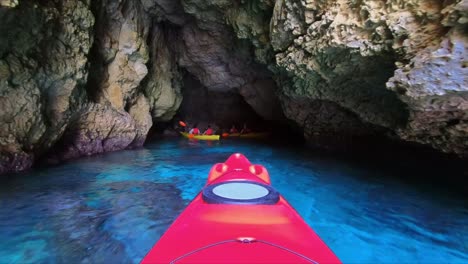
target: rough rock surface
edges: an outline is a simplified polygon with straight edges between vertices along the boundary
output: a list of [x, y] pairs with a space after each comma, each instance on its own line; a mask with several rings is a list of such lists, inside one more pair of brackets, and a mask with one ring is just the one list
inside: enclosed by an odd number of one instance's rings
[[141, 7], [136, 1], [126, 1], [122, 2], [109, 0], [97, 2], [95, 7], [98, 14], [96, 24], [96, 37], [94, 49], [96, 56], [93, 71], [93, 83], [89, 83], [89, 90], [95, 90], [95, 101], [101, 103], [105, 103], [109, 102], [114, 108], [122, 110], [126, 105], [134, 96], [140, 83], [147, 74], [148, 70], [146, 64], [149, 58], [147, 46], [145, 40], [148, 33], [148, 21], [145, 17]]
[[[89, 1], [67, 0], [58, 1], [1, 1], [0, 9], [0, 173], [27, 169], [37, 160], [47, 155], [59, 160], [142, 145], [153, 122], [150, 110], [159, 109], [159, 115], [169, 120], [175, 113], [181, 98], [177, 97], [173, 107], [169, 109], [159, 101], [152, 100], [168, 93], [165, 87], [158, 87], [148, 92], [141, 87], [142, 80], [148, 75], [148, 62], [150, 54], [146, 40], [152, 25], [152, 19], [146, 16], [149, 2], [144, 2], [144, 7], [139, 1]], [[159, 80], [163, 72], [155, 72], [148, 78]]]
[[9, 7], [11, 8], [17, 6], [19, 4], [18, 1], [19, 0], [0, 0], [0, 7]]
[[146, 139], [147, 134], [151, 127], [153, 123], [150, 113], [150, 105], [148, 101], [144, 95], [139, 95], [136, 99], [134, 104], [131, 105], [128, 112], [132, 118], [134, 122], [136, 135], [131, 145], [137, 147], [142, 146]]
[[173, 32], [173, 28], [168, 28], [163, 25], [154, 25], [150, 41], [151, 53], [151, 68], [145, 84], [143, 85], [144, 93], [149, 100], [151, 112], [154, 121], [169, 121], [176, 113], [182, 101], [182, 79], [176, 60], [174, 52], [170, 50], [169, 46], [176, 36], [172, 36]]
[[83, 156], [87, 156], [99, 153], [123, 149], [130, 145], [134, 140], [136, 136], [135, 123], [131, 115], [124, 111], [120, 111], [109, 105], [105, 106], [101, 104], [90, 104], [80, 112], [67, 128], [61, 140], [60, 145], [63, 149], [58, 151], [59, 158], [64, 160]]
[[[468, 35], [466, 29], [468, 22], [468, 1], [464, 0], [448, 5], [433, 5], [432, 12], [428, 12], [425, 16], [433, 17], [435, 32], [443, 32], [440, 38], [431, 39], [424, 35], [429, 33], [423, 29], [413, 28], [416, 32], [414, 37], [405, 45], [407, 60], [399, 64], [399, 68], [395, 71], [395, 75], [388, 81], [387, 88], [396, 92], [399, 96], [408, 106], [410, 110], [409, 122], [405, 128], [398, 131], [399, 135], [404, 139], [430, 145], [445, 152], [454, 152], [468, 158], [468, 62], [467, 58], [468, 50]], [[427, 39], [427, 43], [419, 49], [410, 49], [421, 42], [421, 39]]]
[[154, 22], [161, 22], [168, 21], [173, 24], [178, 25], [182, 25], [188, 22], [189, 16], [185, 13], [180, 1], [168, 0], [141, 0], [140, 2], [146, 12], [152, 17]]
[[92, 27], [94, 23], [94, 19], [86, 1], [69, 1], [59, 3], [51, 2], [34, 3], [25, 1], [15, 8], [0, 9], [0, 125], [0, 173], [8, 171], [17, 171], [27, 168], [32, 164], [35, 154], [40, 154], [51, 147], [63, 132], [72, 114], [79, 106], [83, 100], [82, 92], [87, 76], [87, 57], [92, 41]]
[[281, 100], [286, 117], [296, 122], [299, 126], [303, 128], [305, 138], [311, 145], [325, 149], [345, 151], [358, 147], [356, 144], [365, 144], [367, 139], [373, 138], [384, 132], [382, 128], [376, 127], [370, 124], [364, 124], [356, 114], [344, 108], [333, 102], [320, 100], [315, 101], [305, 98], [293, 98], [284, 96]]
[[267, 120], [271, 120], [280, 121], [284, 119], [283, 111], [282, 110], [280, 101], [276, 95], [276, 91], [277, 89], [276, 85], [272, 79], [264, 79], [262, 80], [258, 80], [240, 87], [239, 92], [243, 97], [246, 102], [254, 109], [256, 113], [262, 117]]
[[228, 28], [212, 32], [201, 29], [194, 24], [188, 24], [181, 29], [181, 45], [178, 49], [180, 53], [179, 60], [180, 66], [185, 68], [189, 72], [200, 80], [202, 84], [211, 90], [220, 91], [227, 91], [241, 86], [253, 81], [257, 78], [261, 78], [268, 73], [262, 73], [247, 51], [238, 40], [237, 41]]
[[[362, 122], [384, 127], [396, 132], [402, 139], [427, 144], [446, 152], [454, 152], [463, 156], [468, 153], [467, 112], [468, 72], [466, 68], [467, 40], [466, 30], [468, 6], [468, 1], [441, 1], [429, 0], [395, 1], [296, 1], [278, 0], [275, 5], [270, 32], [272, 45], [275, 51], [278, 71], [287, 75], [279, 80], [285, 97], [308, 99], [312, 102], [319, 100], [331, 101], [343, 108], [356, 114]], [[302, 121], [292, 116], [297, 122]]]

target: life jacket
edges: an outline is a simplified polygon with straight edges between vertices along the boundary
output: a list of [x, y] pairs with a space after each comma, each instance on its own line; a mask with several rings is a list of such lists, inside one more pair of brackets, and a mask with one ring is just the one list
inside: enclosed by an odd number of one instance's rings
[[213, 129], [212, 128], [209, 128], [205, 131], [205, 135], [212, 135], [213, 133]]
[[192, 134], [196, 135], [200, 134], [200, 132], [198, 128], [193, 128], [192, 130]]

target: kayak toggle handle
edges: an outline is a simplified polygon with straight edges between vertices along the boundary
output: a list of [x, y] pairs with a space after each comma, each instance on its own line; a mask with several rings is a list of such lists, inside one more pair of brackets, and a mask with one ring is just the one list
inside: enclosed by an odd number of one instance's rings
[[256, 238], [252, 237], [238, 237], [237, 240], [238, 242], [245, 243], [252, 243], [257, 241]]

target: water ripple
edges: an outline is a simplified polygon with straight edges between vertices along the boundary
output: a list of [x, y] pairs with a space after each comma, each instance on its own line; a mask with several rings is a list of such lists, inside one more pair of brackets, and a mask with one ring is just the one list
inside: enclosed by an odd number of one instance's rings
[[77, 160], [53, 167], [40, 169], [12, 177], [0, 186], [0, 263], [67, 263], [71, 261], [85, 263], [138, 263], [176, 217], [205, 184], [207, 174], [213, 163], [224, 161], [232, 152], [243, 152], [254, 162], [265, 165], [272, 176], [273, 185], [279, 190], [339, 257], [344, 263], [468, 263], [468, 209], [465, 201], [436, 189], [422, 189], [418, 186], [404, 183], [383, 170], [312, 155], [302, 149], [231, 140], [213, 143], [178, 140], [154, 142], [143, 149], [117, 152]]

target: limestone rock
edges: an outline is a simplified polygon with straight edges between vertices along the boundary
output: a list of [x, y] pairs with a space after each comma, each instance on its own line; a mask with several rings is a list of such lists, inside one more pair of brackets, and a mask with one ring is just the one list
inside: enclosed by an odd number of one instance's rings
[[402, 138], [433, 146], [446, 152], [454, 152], [463, 156], [468, 154], [468, 68], [466, 68], [466, 60], [468, 37], [453, 30], [448, 36], [441, 41], [439, 45], [432, 46], [420, 51], [408, 64], [396, 70], [394, 76], [387, 82], [387, 87], [399, 94], [401, 99], [409, 105], [411, 115], [407, 127], [398, 131]]
[[276, 79], [285, 97], [280, 98], [301, 98], [321, 104], [325, 101], [332, 102], [353, 113], [364, 123], [372, 124], [377, 127], [385, 127], [397, 133], [402, 139], [427, 144], [442, 151], [456, 153], [462, 156], [468, 152], [466, 126], [466, 99], [467, 75], [466, 66], [467, 42], [466, 33], [467, 1], [427, 1], [423, 0], [393, 1], [297, 1], [277, 0], [270, 30], [272, 44], [276, 51], [276, 69], [280, 75]]
[[182, 5], [180, 1], [168, 0], [142, 0], [141, 3], [143, 7], [148, 14], [159, 22], [167, 20], [174, 24], [178, 25], [182, 25], [186, 23], [189, 19], [188, 15], [184, 11]]
[[[269, 16], [268, 12], [273, 4], [268, 0], [247, 3], [231, 1], [199, 0], [181, 0], [185, 13], [192, 15], [195, 19], [194, 23], [187, 24], [181, 29], [179, 45], [176, 50], [179, 55], [179, 65], [184, 68], [191, 74], [196, 77], [210, 90], [224, 92], [236, 89], [257, 79], [263, 79], [271, 75], [259, 62], [267, 62], [269, 46], [268, 35], [268, 22]], [[253, 55], [251, 48], [253, 38], [257, 47]]]
[[274, 120], [279, 121], [284, 119], [284, 117], [280, 102], [276, 95], [276, 91], [277, 87], [274, 81], [270, 79], [266, 79], [253, 82], [241, 87], [239, 92], [243, 97], [248, 104], [255, 110], [255, 112], [266, 120]]
[[117, 1], [111, 0], [105, 0], [96, 3], [99, 14], [97, 18], [96, 39], [96, 48], [98, 57], [96, 59], [93, 78], [93, 87], [96, 91], [96, 102], [103, 103], [109, 102], [116, 109], [123, 110], [125, 105], [135, 96], [137, 88], [148, 72], [146, 65], [148, 58], [148, 52], [145, 40], [147, 36], [150, 20], [146, 18], [145, 13], [142, 11], [139, 3], [135, 1], [125, 1], [125, 5], [121, 5]]
[[[182, 42], [178, 48], [179, 54], [179, 65], [184, 68], [199, 79], [203, 85], [214, 91], [228, 91], [239, 87], [255, 79], [260, 75], [261, 76], [266, 73], [258, 70], [255, 63], [245, 49], [241, 47], [242, 44], [235, 40], [233, 35], [229, 31], [215, 32], [215, 33], [201, 29], [193, 24], [188, 24], [182, 28], [181, 35]], [[231, 50], [235, 50], [234, 54]]]
[[272, 10], [274, 5], [273, 1], [266, 0], [266, 1], [237, 2], [236, 8], [230, 8], [225, 11], [226, 23], [232, 26], [237, 38], [248, 40], [254, 47], [255, 58], [257, 62], [264, 64], [272, 63], [273, 54], [269, 34], [270, 34], [269, 27]]
[[17, 171], [30, 167], [35, 156], [41, 155], [55, 143], [61, 136], [72, 113], [78, 109], [83, 102], [83, 91], [87, 76], [87, 58], [92, 42], [92, 30], [94, 19], [86, 1], [65, 0], [60, 3], [44, 2], [36, 3], [25, 1], [15, 8], [9, 9], [0, 9], [0, 125], [0, 171]]
[[[118, 150], [126, 148], [134, 141], [137, 134], [135, 127], [135, 123], [131, 115], [124, 111], [117, 110], [109, 105], [91, 104], [79, 112], [75, 118], [67, 128], [56, 152], [59, 154], [58, 158], [62, 160], [70, 159], [82, 156], [87, 156], [99, 153]], [[144, 119], [138, 121], [144, 121]]]
[[321, 101], [316, 101], [299, 97], [300, 98], [288, 97], [282, 97], [281, 100], [286, 117], [294, 121], [304, 129], [304, 137], [312, 143], [317, 146], [334, 149], [345, 148], [356, 138], [360, 138], [372, 136], [377, 132], [383, 132], [369, 124], [363, 123], [357, 116], [357, 115], [333, 102]]
[[149, 100], [151, 115], [154, 121], [170, 121], [176, 113], [182, 100], [182, 95], [181, 91], [182, 85], [182, 78], [177, 65], [174, 52], [170, 50], [168, 46], [172, 39], [168, 35], [171, 28], [165, 29], [159, 25], [155, 25], [153, 28], [151, 40], [151, 59], [152, 63], [150, 68], [150, 72], [145, 84], [143, 86], [145, 94]]
[[305, 12], [304, 1], [298, 1], [279, 0], [276, 1], [270, 26], [271, 44], [275, 51], [279, 51], [283, 50], [291, 45], [296, 36], [303, 35], [305, 31], [305, 25], [306, 27], [305, 18], [306, 20]]
[[19, 0], [0, 0], [0, 7], [11, 7], [9, 8], [15, 7], [19, 4]]
[[128, 112], [132, 118], [135, 124], [135, 129], [136, 135], [134, 140], [131, 145], [133, 147], [138, 147], [142, 146], [146, 139], [149, 130], [153, 124], [150, 112], [150, 106], [147, 99], [144, 95], [140, 95], [135, 102], [130, 108]]

